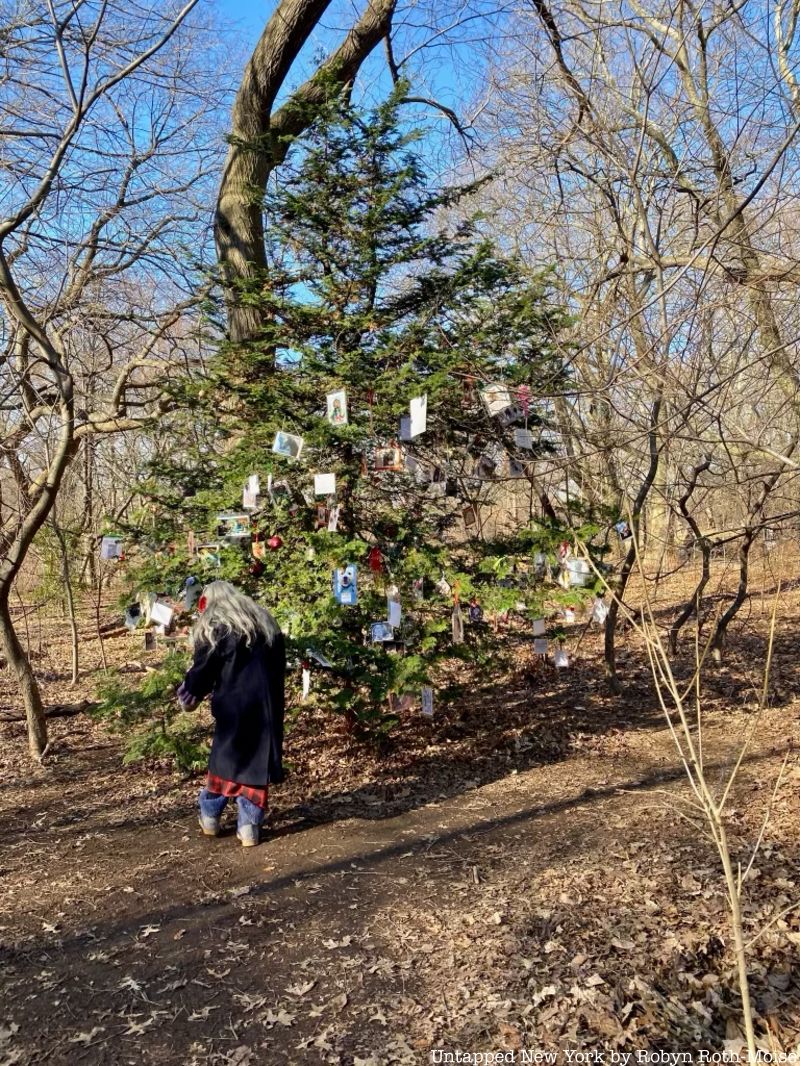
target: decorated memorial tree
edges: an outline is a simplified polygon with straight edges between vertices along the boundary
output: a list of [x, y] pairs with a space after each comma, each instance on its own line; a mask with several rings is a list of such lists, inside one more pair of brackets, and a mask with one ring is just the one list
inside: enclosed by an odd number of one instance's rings
[[[565, 311], [552, 299], [547, 271], [534, 275], [484, 237], [459, 208], [470, 189], [433, 189], [413, 134], [399, 125], [402, 86], [384, 105], [365, 115], [338, 96], [293, 149], [263, 207], [269, 272], [241, 296], [265, 307], [267, 325], [257, 343], [223, 347], [204, 379], [186, 385], [192, 413], [186, 436], [193, 441], [153, 470], [150, 519], [161, 540], [178, 546], [140, 571], [139, 581], [230, 578], [271, 608], [283, 627], [305, 679], [356, 723], [381, 727], [392, 702], [411, 695], [418, 702], [441, 655], [484, 655], [508, 639], [508, 611], [530, 626], [545, 600], [543, 555], [564, 537], [553, 513], [544, 524], [529, 521], [534, 462], [548, 451], [548, 414], [552, 398], [568, 386], [558, 338], [566, 323]], [[495, 518], [516, 494], [525, 501], [525, 521], [503, 534]]]

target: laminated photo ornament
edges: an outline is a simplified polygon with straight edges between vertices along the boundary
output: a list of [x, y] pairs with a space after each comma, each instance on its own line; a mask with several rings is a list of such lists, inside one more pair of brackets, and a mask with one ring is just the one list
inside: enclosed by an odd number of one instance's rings
[[333, 575], [333, 593], [337, 603], [344, 606], [355, 606], [358, 602], [357, 580], [358, 569], [356, 564], [350, 564], [345, 567], [334, 570]]
[[395, 444], [390, 444], [376, 448], [374, 462], [374, 468], [376, 472], [389, 471], [393, 471], [397, 472], [402, 471], [404, 467], [401, 449]]
[[[402, 416], [400, 420], [399, 435], [400, 442], [409, 442], [413, 439], [411, 432], [411, 417], [410, 416]], [[406, 467], [408, 470], [408, 459], [406, 462]]]
[[217, 535], [221, 537], [228, 543], [237, 543], [251, 536], [251, 518], [249, 514], [219, 513], [217, 517]]
[[370, 632], [372, 643], [385, 643], [394, 641], [394, 630], [392, 626], [389, 622], [378, 622], [372, 624]]
[[105, 536], [101, 538], [100, 553], [100, 558], [105, 561], [120, 560], [123, 558], [123, 542], [121, 538], [110, 536]]
[[429, 717], [433, 717], [433, 688], [429, 686], [422, 687], [421, 698], [421, 711], [424, 716]]
[[623, 519], [613, 525], [622, 542], [632, 538], [632, 533], [629, 523]]
[[462, 514], [464, 525], [467, 530], [475, 529], [478, 524], [478, 518], [476, 506], [468, 505], [463, 509]]
[[533, 448], [533, 434], [529, 429], [518, 428], [514, 430], [514, 442], [516, 447], [521, 449], [532, 450]]
[[302, 437], [290, 434], [284, 431], [277, 431], [272, 449], [273, 453], [291, 459], [299, 459], [302, 453], [304, 446], [304, 440]]
[[334, 426], [346, 425], [348, 422], [348, 412], [347, 395], [345, 390], [340, 390], [327, 395], [327, 415], [329, 423]]
[[598, 597], [595, 601], [592, 610], [591, 620], [600, 625], [604, 624], [608, 615], [609, 608], [602, 598], [603, 597]]
[[511, 404], [498, 414], [497, 418], [499, 425], [503, 428], [507, 428], [517, 422], [524, 421], [525, 417], [520, 404]]

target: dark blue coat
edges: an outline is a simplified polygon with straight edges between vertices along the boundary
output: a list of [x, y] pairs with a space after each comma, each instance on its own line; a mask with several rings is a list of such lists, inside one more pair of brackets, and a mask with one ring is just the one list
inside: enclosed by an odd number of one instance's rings
[[270, 646], [261, 635], [249, 646], [243, 640], [228, 633], [211, 649], [207, 643], [196, 646], [193, 663], [184, 680], [184, 689], [198, 701], [210, 695], [215, 727], [209, 764], [209, 772], [228, 781], [259, 788], [283, 780], [282, 754], [285, 698], [284, 692], [286, 661], [284, 638], [279, 632]]

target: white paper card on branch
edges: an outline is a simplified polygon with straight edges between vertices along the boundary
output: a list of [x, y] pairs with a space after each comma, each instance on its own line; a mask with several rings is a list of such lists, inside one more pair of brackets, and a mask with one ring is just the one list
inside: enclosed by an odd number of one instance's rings
[[564, 622], [567, 624], [573, 624], [575, 621], [575, 613], [574, 609], [570, 608], [564, 608]]
[[348, 408], [346, 391], [340, 390], [327, 395], [327, 416], [330, 423], [335, 426], [348, 424]]
[[329, 532], [337, 532], [340, 513], [340, 505], [336, 505], [330, 508], [328, 519], [328, 524], [327, 528]]
[[260, 495], [260, 479], [258, 474], [249, 475], [247, 486], [248, 490], [255, 496]]
[[[400, 420], [400, 429], [399, 434], [401, 442], [408, 442], [412, 440], [411, 425], [411, 417], [410, 416], [402, 416]], [[408, 462], [406, 462], [406, 466], [408, 469]]]
[[427, 403], [428, 399], [427, 394], [413, 398], [410, 402], [410, 437], [413, 438], [425, 432], [427, 427]]
[[305, 667], [302, 672], [302, 696], [303, 700], [307, 699], [310, 692], [311, 678], [311, 671]]
[[427, 717], [433, 717], [433, 687], [427, 686], [422, 688], [421, 696], [422, 708], [422, 714]]
[[546, 623], [544, 618], [538, 618], [533, 620], [533, 636], [543, 636], [546, 631]]
[[389, 625], [395, 628], [399, 627], [401, 623], [402, 613], [402, 609], [400, 603], [395, 600], [390, 600], [388, 603], [388, 619]]
[[156, 624], [167, 626], [171, 623], [174, 612], [171, 607], [161, 601], [156, 601], [151, 608], [150, 617], [151, 621]]
[[514, 442], [517, 447], [522, 449], [533, 450], [533, 435], [530, 430], [521, 428], [514, 429]]
[[559, 648], [555, 651], [554, 658], [554, 664], [557, 669], [561, 669], [568, 668], [570, 664], [568, 654], [564, 648]]
[[334, 495], [336, 492], [336, 475], [333, 473], [325, 473], [321, 474], [316, 474], [314, 478], [314, 491], [316, 496], [325, 495]]
[[609, 609], [607, 604], [602, 599], [598, 598], [595, 601], [592, 611], [592, 620], [598, 624], [602, 624], [605, 622]]
[[493, 383], [488, 385], [480, 394], [486, 408], [487, 412], [490, 416], [496, 416], [512, 404], [512, 399], [509, 389], [504, 385], [500, 383]]
[[546, 655], [548, 651], [548, 642], [546, 638], [536, 638], [534, 641], [534, 653], [538, 655]]
[[249, 487], [245, 487], [243, 491], [243, 496], [242, 505], [244, 510], [253, 510], [257, 508], [257, 495], [251, 491]]

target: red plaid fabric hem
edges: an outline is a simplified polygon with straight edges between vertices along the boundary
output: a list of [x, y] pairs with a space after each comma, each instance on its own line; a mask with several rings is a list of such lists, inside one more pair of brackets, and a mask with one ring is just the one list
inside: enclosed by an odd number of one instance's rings
[[210, 773], [207, 776], [206, 787], [208, 791], [229, 797], [242, 796], [257, 806], [266, 808], [268, 804], [268, 785], [263, 788], [257, 788], [226, 780]]

